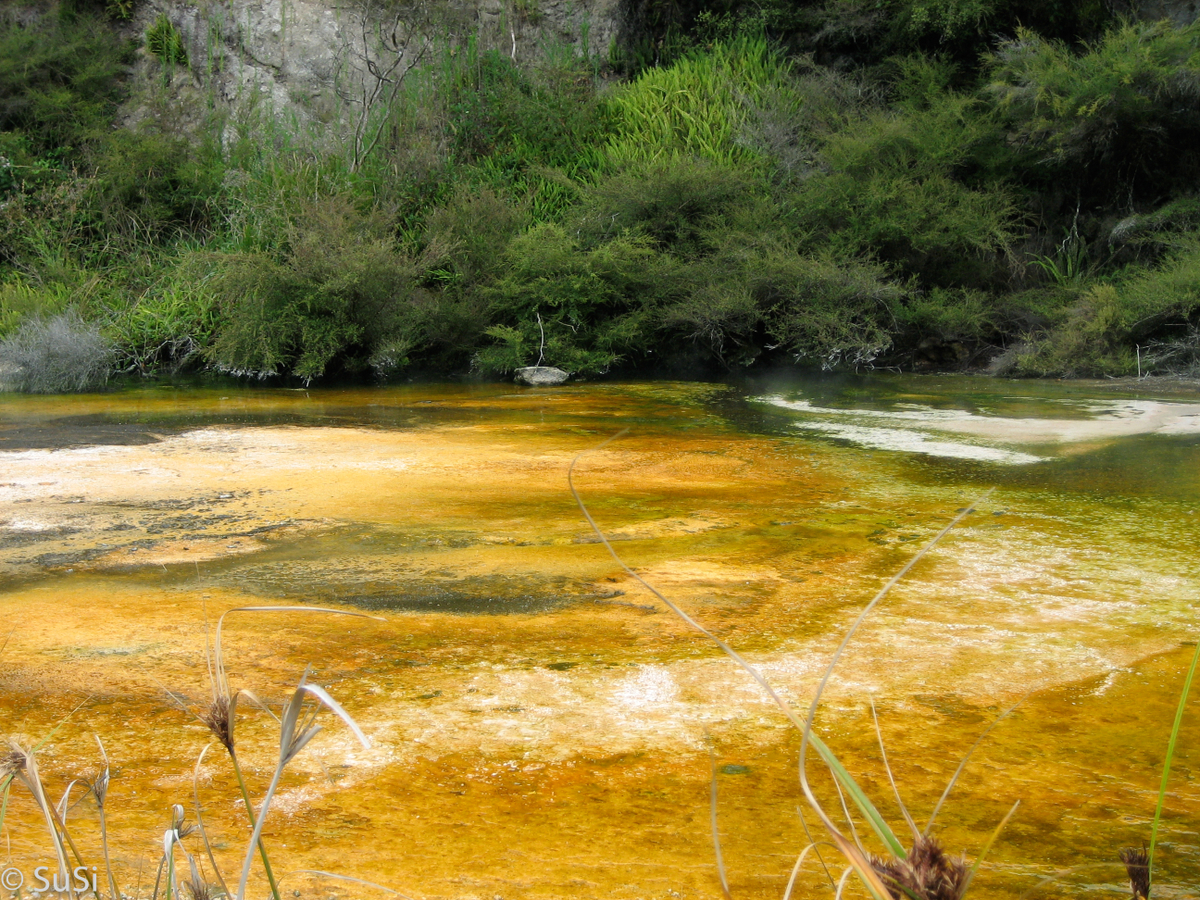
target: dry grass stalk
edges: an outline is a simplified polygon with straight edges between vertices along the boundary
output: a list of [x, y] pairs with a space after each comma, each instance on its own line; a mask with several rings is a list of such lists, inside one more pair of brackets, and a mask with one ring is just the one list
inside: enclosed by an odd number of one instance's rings
[[[230, 688], [222, 643], [223, 626], [226, 616], [235, 613], [268, 612], [311, 612], [367, 618], [384, 621], [378, 617], [350, 611], [308, 606], [254, 606], [235, 608], [225, 611], [218, 620], [213, 643], [208, 656], [208, 660], [212, 699], [199, 718], [228, 752], [239, 787], [252, 831], [257, 835], [257, 847], [274, 900], [281, 900], [281, 894], [266, 849], [261, 840], [261, 829], [258, 824], [245, 782], [236, 750], [236, 713], [239, 696], [244, 695], [270, 714], [269, 709], [250, 692], [243, 690], [235, 691]], [[226, 887], [218, 872], [221, 887]], [[197, 810], [199, 815], [199, 804], [197, 796]]]
[[10, 777], [25, 786], [32, 796], [38, 808], [42, 813], [52, 840], [59, 868], [59, 876], [65, 884], [68, 897], [73, 900], [76, 896], [72, 880], [68, 876], [69, 868], [63, 836], [60, 831], [57, 813], [48, 800], [41, 782], [35, 753], [23, 748], [15, 742], [10, 742], [10, 751], [0, 757], [0, 777]]
[[[272, 779], [262, 802], [243, 866], [236, 895], [237, 900], [244, 898], [255, 849], [260, 846], [261, 834], [269, 808], [285, 768], [322, 728], [314, 723], [320, 707], [324, 706], [340, 718], [351, 730], [364, 748], [369, 748], [369, 743], [361, 730], [345, 710], [321, 687], [307, 683], [307, 669], [292, 696], [284, 708], [281, 718], [280, 752]], [[310, 696], [316, 699], [317, 705], [305, 709], [305, 701]]]

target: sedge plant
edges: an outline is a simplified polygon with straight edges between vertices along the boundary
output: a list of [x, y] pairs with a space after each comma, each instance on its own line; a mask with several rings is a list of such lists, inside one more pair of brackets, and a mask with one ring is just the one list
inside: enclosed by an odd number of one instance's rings
[[285, 766], [320, 729], [312, 724], [312, 714], [308, 715], [302, 728], [299, 719], [301, 702], [308, 694], [323, 703], [343, 719], [365, 746], [365, 737], [345, 711], [322, 688], [307, 683], [307, 669], [292, 699], [285, 708], [281, 723], [281, 753], [269, 791], [256, 817], [237, 753], [235, 733], [237, 702], [242, 695], [261, 708], [271, 712], [253, 693], [243, 689], [235, 691], [230, 688], [222, 646], [222, 630], [226, 616], [232, 613], [283, 612], [313, 612], [379, 619], [361, 613], [308, 606], [236, 607], [223, 613], [218, 620], [209, 661], [212, 701], [198, 716], [228, 753], [253, 833], [251, 848], [244, 865], [239, 897], [243, 894], [253, 851], [257, 847], [274, 900], [281, 900], [278, 882], [261, 839], [262, 820]]
[[[322, 707], [329, 710], [345, 723], [363, 747], [369, 747], [366, 736], [342, 706], [323, 688], [309, 682], [307, 668], [279, 717], [247, 690], [231, 690], [220, 641], [225, 616], [232, 612], [313, 611], [378, 619], [355, 612], [307, 607], [243, 607], [227, 611], [219, 620], [209, 661], [214, 699], [198, 717], [207, 725], [230, 756], [249, 819], [251, 834], [242, 863], [236, 891], [231, 891], [216, 862], [212, 843], [202, 821], [199, 785], [200, 768], [212, 742], [200, 752], [193, 773], [193, 792], [196, 809], [196, 822], [187, 821], [183, 805], [173, 805], [169, 826], [163, 833], [157, 874], [152, 894], [153, 900], [210, 900], [216, 896], [244, 900], [255, 855], [260, 856], [275, 899], [281, 894], [262, 840], [264, 822], [286, 767], [322, 729], [315, 721]], [[92, 879], [86, 884], [80, 873], [89, 870], [67, 824], [72, 792], [79, 780], [70, 781], [57, 805], [48, 797], [39, 768], [37, 752], [47, 738], [31, 750], [11, 740], [6, 751], [0, 751], [0, 828], [4, 822], [13, 785], [23, 787], [33, 800], [46, 825], [54, 851], [54, 887], [68, 900], [76, 900], [88, 894], [102, 900], [101, 888], [92, 866]], [[235, 730], [237, 701], [243, 694], [273, 716], [280, 724], [280, 748], [271, 782], [255, 814], [238, 757]], [[95, 737], [103, 766], [97, 775], [85, 782], [95, 800], [99, 818], [99, 839], [109, 900], [124, 897], [114, 875], [108, 840], [108, 795], [111, 773], [108, 755], [100, 738]], [[199, 833], [212, 869], [211, 881], [194, 854], [182, 842], [194, 833]], [[336, 878], [334, 873], [316, 873]]]

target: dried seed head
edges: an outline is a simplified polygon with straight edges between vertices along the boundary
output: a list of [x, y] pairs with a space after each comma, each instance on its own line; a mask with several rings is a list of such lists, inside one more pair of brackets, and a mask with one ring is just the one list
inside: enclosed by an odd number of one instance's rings
[[211, 900], [218, 895], [219, 891], [215, 886], [208, 885], [202, 879], [191, 877], [184, 881], [181, 886], [180, 894], [188, 900]]
[[197, 830], [197, 826], [193, 823], [185, 821], [186, 811], [184, 807], [178, 803], [172, 806], [172, 821], [171, 828], [168, 834], [173, 833], [173, 840], [180, 841], [193, 833]]
[[1124, 848], [1119, 851], [1119, 858], [1126, 867], [1134, 900], [1148, 900], [1150, 887], [1148, 854], [1145, 849]]
[[17, 749], [14, 749], [6, 753], [0, 754], [0, 778], [6, 778], [12, 775], [18, 775], [26, 770], [27, 762], [27, 757], [25, 753]]
[[105, 806], [110, 777], [109, 771], [106, 767], [95, 779], [91, 780], [88, 784], [95, 798], [98, 807], [102, 808]]
[[906, 860], [871, 857], [871, 866], [887, 887], [895, 900], [961, 900], [968, 882], [969, 868], [964, 857], [952, 858], [947, 856], [935, 839], [923, 836], [916, 841]]
[[215, 698], [201, 716], [202, 720], [222, 745], [232, 754], [234, 753], [234, 738], [232, 718], [233, 702], [229, 695], [224, 694]]

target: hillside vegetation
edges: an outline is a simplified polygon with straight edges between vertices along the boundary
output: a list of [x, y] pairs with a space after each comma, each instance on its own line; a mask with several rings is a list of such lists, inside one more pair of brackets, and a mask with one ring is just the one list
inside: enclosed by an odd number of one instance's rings
[[[552, 46], [528, 67], [474, 43], [440, 42], [365, 111], [359, 131], [333, 123], [316, 138], [287, 118], [253, 106], [183, 110], [173, 80], [203, 80], [165, 16], [131, 42], [128, 1], [0, 10], [0, 351], [0, 364], [27, 373], [27, 389], [79, 387], [70, 354], [111, 371], [150, 374], [187, 368], [304, 378], [471, 372], [496, 377], [539, 361], [585, 375], [726, 370], [782, 362], [821, 367], [983, 368], [1016, 375], [1110, 375], [1197, 371], [1200, 360], [1200, 27], [1119, 18], [1101, 1], [945, 0], [629, 4], [627, 39], [597, 59]], [[115, 127], [118, 111], [134, 90], [143, 113], [138, 127]], [[33, 370], [58, 365], [64, 378], [33, 377]]]

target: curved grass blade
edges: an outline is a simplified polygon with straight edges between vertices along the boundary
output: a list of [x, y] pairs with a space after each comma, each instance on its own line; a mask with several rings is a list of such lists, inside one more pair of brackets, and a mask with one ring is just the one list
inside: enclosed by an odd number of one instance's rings
[[103, 770], [92, 785], [92, 792], [96, 799], [99, 816], [101, 846], [105, 864], [106, 874], [111, 896], [114, 900], [122, 896], [117, 887], [114, 876], [109, 851], [107, 835], [106, 804], [108, 787], [110, 782], [110, 764], [104, 747], [98, 735], [94, 735], [103, 761]]
[[[211, 742], [203, 748], [196, 761], [193, 774], [193, 786], [197, 828], [214, 872], [216, 878], [221, 887], [222, 896], [228, 898], [230, 894], [226, 883], [214, 856], [211, 842], [208, 836], [203, 822], [199, 790], [199, 773], [204, 757], [215, 742]], [[114, 897], [119, 896], [114, 893]]]
[[1153, 886], [1154, 851], [1168, 784], [1171, 766], [1187, 700], [1200, 657], [1200, 641], [1198, 643], [1183, 685], [1166, 752], [1157, 803], [1151, 827], [1151, 834], [1147, 857], [1147, 889]]
[[320, 870], [300, 869], [288, 874], [311, 874], [362, 885], [374, 888], [394, 894], [404, 900], [413, 900], [406, 895], [387, 886], [355, 877]]
[[965, 880], [961, 894], [965, 896], [976, 873], [980, 867], [993, 844], [1016, 811], [1020, 803], [1018, 799], [1013, 805], [994, 830], [985, 844], [981, 849]]
[[801, 852], [796, 862], [791, 871], [782, 900], [789, 900], [794, 887], [795, 881], [809, 852], [817, 849], [817, 843], [810, 843]]
[[[812, 731], [813, 722], [824, 690], [828, 683], [837, 664], [853, 636], [869, 614], [904, 576], [955, 527], [968, 515], [974, 511], [976, 505], [991, 494], [990, 490], [957, 515], [882, 587], [857, 617], [835, 651], [823, 677], [819, 683], [809, 707], [801, 743], [799, 764], [802, 789], [810, 803], [817, 811], [828, 829], [834, 826], [824, 813], [808, 785], [805, 764], [807, 747], [810, 743], [820, 753]], [[907, 858], [907, 852], [877, 810], [868, 801], [866, 808], [860, 806], [876, 834], [894, 856], [902, 860]], [[847, 790], [859, 804], [852, 789], [847, 785]], [[854, 790], [862, 791], [854, 783]]]
[[[810, 745], [826, 764], [889, 851], [900, 860], [908, 858], [905, 849], [865, 793], [829, 748], [813, 733], [812, 724], [821, 695], [849, 641], [866, 617], [890, 591], [946, 534], [975, 509], [976, 505], [993, 492], [988, 491], [957, 515], [898, 572], [885, 584], [859, 615], [839, 645], [818, 687], [806, 717], [802, 720], [753, 666], [731, 647], [703, 626], [636, 573], [618, 555], [589, 512], [573, 482], [574, 469], [584, 451], [573, 459], [568, 469], [568, 486], [583, 515], [600, 541], [623, 571], [644, 587], [687, 624], [710, 639], [754, 679], [786, 716], [802, 733], [799, 771], [802, 790], [836, 845], [849, 862], [875, 900], [889, 900], [891, 893], [874, 869], [864, 851], [840, 832], [814, 795], [808, 782], [805, 763], [806, 750]], [[626, 428], [593, 449], [598, 450], [627, 433]], [[836, 893], [840, 896], [844, 883], [844, 877]]]
[[900, 795], [887, 755], [874, 702], [873, 696], [868, 696], [875, 730], [879, 747], [886, 772], [900, 811], [914, 838], [914, 842], [922, 836]]
[[715, 858], [720, 882], [723, 894], [726, 900], [732, 900], [726, 871], [721, 850], [717, 811], [718, 807], [717, 798], [718, 791], [717, 784], [717, 772], [715, 758], [710, 749], [711, 775], [710, 808], [710, 820]]
[[922, 836], [928, 837], [931, 831], [937, 816], [956, 783], [966, 765], [977, 748], [996, 726], [1019, 707], [1027, 697], [1022, 697], [1019, 701], [999, 715], [981, 734], [963, 757], [935, 806]]
[[306, 679], [308, 674], [307, 669], [292, 696], [286, 705], [281, 716], [280, 753], [272, 779], [262, 801], [243, 865], [237, 891], [235, 895], [236, 900], [243, 900], [255, 851], [259, 844], [269, 808], [286, 766], [322, 728], [314, 723], [319, 706], [307, 715], [303, 714], [304, 699], [310, 694], [326, 705], [340, 718], [347, 723], [366, 749], [370, 746], [362, 732], [345, 711], [323, 688], [307, 684]]

